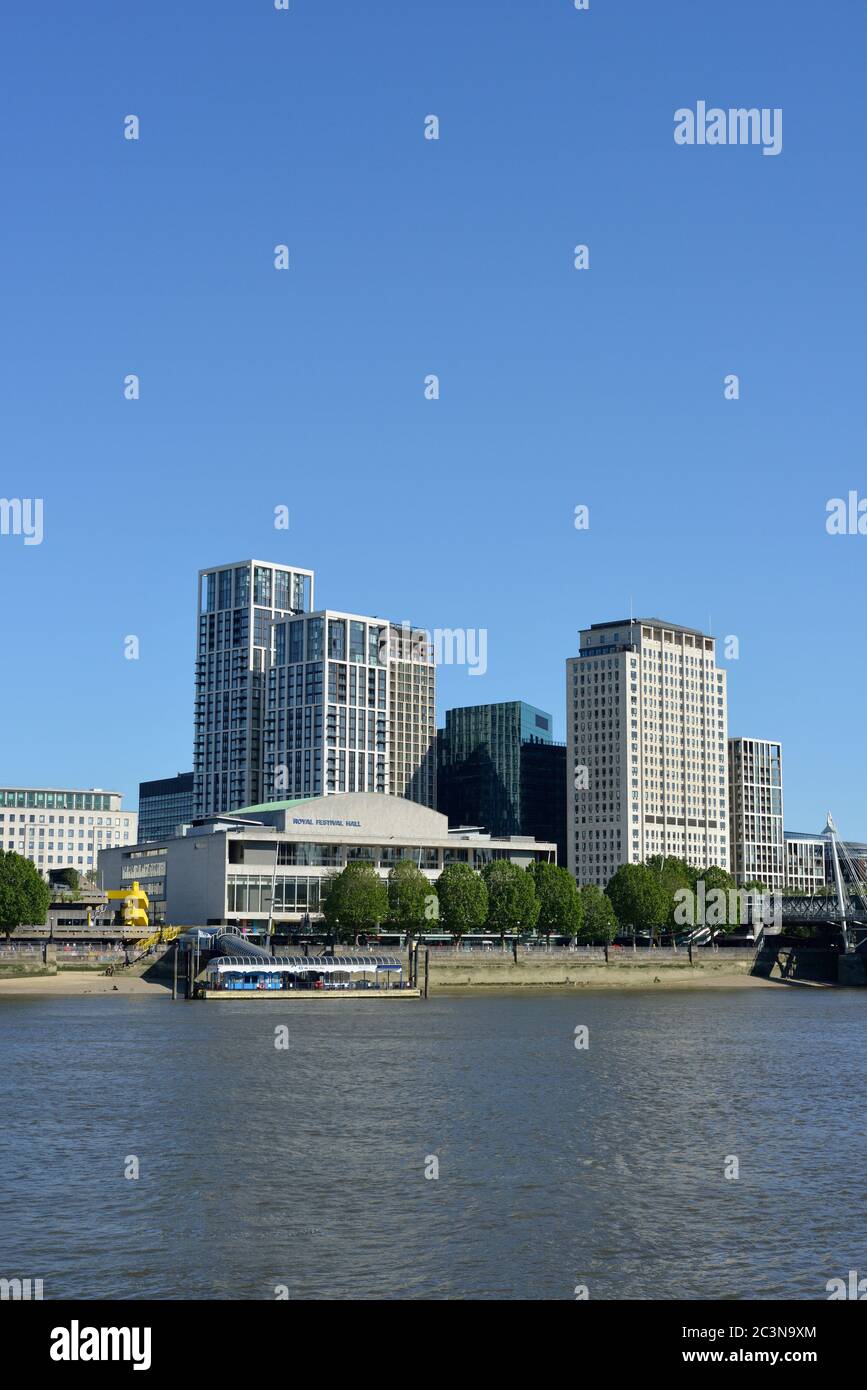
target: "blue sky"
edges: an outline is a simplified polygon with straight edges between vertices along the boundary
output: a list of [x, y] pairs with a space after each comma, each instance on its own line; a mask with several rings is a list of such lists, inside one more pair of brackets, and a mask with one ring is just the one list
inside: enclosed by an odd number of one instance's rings
[[[44, 543], [0, 535], [3, 608], [2, 783], [117, 786], [135, 803], [138, 781], [191, 766], [196, 570], [253, 555], [315, 568], [319, 603], [436, 626], [488, 629], [488, 674], [440, 669], [439, 714], [452, 705], [518, 697], [551, 710], [564, 737], [564, 666], [582, 626], [635, 611], [738, 636], [741, 656], [729, 664], [730, 732], [783, 740], [787, 827], [819, 829], [830, 806], [844, 834], [867, 837], [863, 621], [867, 537], [826, 534], [826, 500], [866, 490], [863, 64], [867, 24], [861, 0], [734, 0], [714, 6], [687, 0], [593, 0], [587, 13], [565, 0], [292, 0], [288, 14], [266, 0], [22, 3], [4, 7], [0, 93], [5, 214], [0, 224], [2, 497], [44, 498]], [[770, 159], [755, 147], [677, 147], [673, 111], [696, 103], [783, 108], [783, 153]], [[140, 374], [141, 400], [124, 401], [123, 378]], [[290, 246], [291, 270], [273, 270], [275, 244]], [[590, 270], [573, 270], [575, 244], [590, 246]], [[725, 374], [739, 374], [740, 400], [723, 399]], [[122, 139], [126, 114], [142, 121], [138, 142]], [[439, 142], [422, 138], [427, 114], [442, 122]], [[440, 400], [424, 400], [426, 374], [440, 376]], [[124, 659], [126, 635], [140, 637], [141, 660]], [[289, 532], [273, 528], [277, 505], [290, 506]], [[590, 530], [573, 527], [576, 505], [590, 506]]]

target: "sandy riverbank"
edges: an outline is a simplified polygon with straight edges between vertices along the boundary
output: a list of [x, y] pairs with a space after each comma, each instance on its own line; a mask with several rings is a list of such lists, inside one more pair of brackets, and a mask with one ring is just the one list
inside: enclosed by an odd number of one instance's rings
[[[711, 973], [662, 970], [658, 972], [621, 970], [607, 972], [599, 970], [580, 978], [535, 984], [518, 982], [432, 984], [429, 997], [507, 993], [512, 994], [573, 993], [579, 990], [610, 991], [642, 989], [668, 991], [727, 989], [834, 988], [835, 986], [802, 981], [771, 980], [741, 973], [715, 972]], [[58, 975], [0, 980], [0, 997], [57, 997], [102, 996], [114, 994], [171, 998], [171, 986], [144, 980], [136, 975], [107, 977], [84, 972], [64, 972]]]
[[54, 975], [0, 979], [0, 996], [31, 996], [40, 995], [56, 997], [70, 996], [118, 994], [135, 995], [151, 995], [155, 997], [171, 997], [171, 983], [165, 985], [145, 980], [138, 975], [120, 974], [109, 976], [91, 972], [64, 971]]
[[788, 987], [828, 987], [800, 981], [784, 981], [734, 973], [716, 973], [708, 975], [699, 972], [691, 973], [660, 972], [655, 975], [645, 972], [622, 971], [606, 973], [601, 971], [581, 978], [571, 978], [567, 981], [535, 984], [529, 981], [521, 984], [504, 981], [500, 983], [437, 984], [431, 987], [430, 996], [472, 994], [508, 993], [512, 994], [571, 993], [580, 989], [610, 991], [643, 989], [663, 991], [721, 989], [760, 989]]

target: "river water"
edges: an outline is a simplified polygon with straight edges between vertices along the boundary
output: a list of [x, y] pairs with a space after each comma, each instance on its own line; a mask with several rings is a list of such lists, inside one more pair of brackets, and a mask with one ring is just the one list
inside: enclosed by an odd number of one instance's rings
[[[828, 1279], [867, 1269], [863, 1213], [867, 1151], [863, 1058], [867, 992], [769, 989], [446, 997], [416, 1002], [191, 1004], [151, 998], [0, 998], [2, 1129], [0, 1140], [0, 1276], [43, 1278], [45, 1298], [572, 1299], [583, 1285], [591, 1298], [825, 1298]], [[576, 1048], [576, 1027], [589, 1029], [587, 1048]]]

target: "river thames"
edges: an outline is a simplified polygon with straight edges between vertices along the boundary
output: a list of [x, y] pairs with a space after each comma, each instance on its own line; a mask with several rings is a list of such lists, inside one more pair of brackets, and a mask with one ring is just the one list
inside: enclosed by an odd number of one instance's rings
[[573, 1299], [584, 1288], [591, 1299], [825, 1299], [827, 1280], [867, 1267], [862, 1211], [867, 1148], [861, 1047], [867, 1018], [867, 992], [784, 988], [437, 997], [426, 1002], [252, 1003], [193, 1004], [150, 998], [0, 998], [3, 1121], [0, 1276], [42, 1278], [45, 1298], [298, 1299]]

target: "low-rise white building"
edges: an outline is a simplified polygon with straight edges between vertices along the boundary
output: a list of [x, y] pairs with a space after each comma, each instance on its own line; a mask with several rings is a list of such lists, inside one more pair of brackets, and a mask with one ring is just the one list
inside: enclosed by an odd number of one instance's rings
[[786, 831], [784, 838], [786, 887], [792, 892], [810, 896], [825, 887], [827, 879], [826, 870], [826, 842], [822, 837]]
[[465, 863], [477, 871], [495, 859], [508, 859], [524, 868], [538, 860], [556, 863], [556, 845], [526, 837], [495, 838], [476, 830], [449, 830], [446, 816], [403, 797], [364, 792], [339, 794], [247, 808], [235, 814], [194, 822], [182, 836], [105, 850], [99, 860], [105, 889], [120, 889], [138, 880], [151, 899], [152, 921], [177, 925], [235, 925], [261, 929], [271, 918], [275, 924], [289, 924], [320, 915], [330, 877], [352, 862], [370, 861], [384, 880], [397, 861], [409, 857], [432, 882], [451, 863]]
[[99, 852], [110, 847], [127, 845], [137, 840], [138, 814], [122, 808], [122, 794], [97, 788], [83, 789], [12, 787], [0, 789], [0, 850], [11, 851], [30, 859], [46, 878], [50, 870], [72, 867], [82, 874], [92, 876], [96, 871]]

